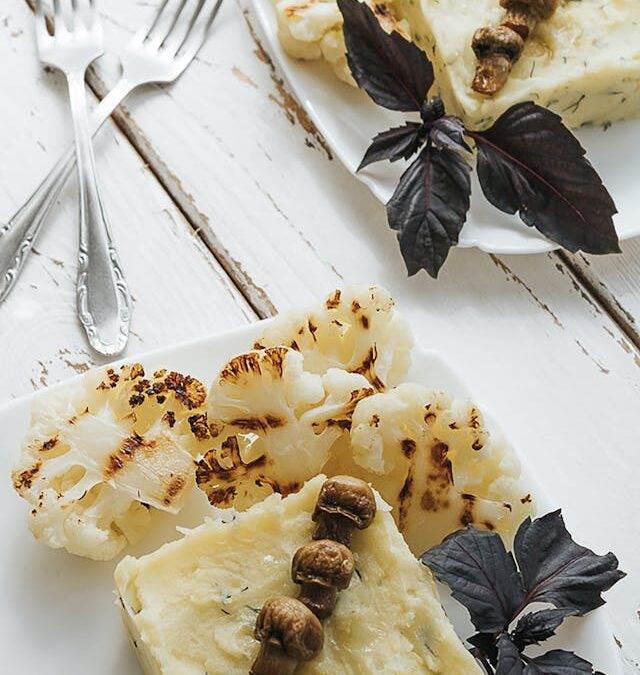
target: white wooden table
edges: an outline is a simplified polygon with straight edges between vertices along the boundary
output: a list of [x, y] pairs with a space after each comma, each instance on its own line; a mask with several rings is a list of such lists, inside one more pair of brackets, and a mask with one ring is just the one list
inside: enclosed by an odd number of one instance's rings
[[[290, 94], [262, 45], [257, 23], [243, 5], [227, 0], [208, 43], [183, 77], [171, 88], [151, 87], [132, 96], [100, 134], [96, 147], [104, 197], [134, 297], [132, 336], [127, 354], [234, 327], [320, 296], [340, 283], [377, 282], [389, 288], [425, 346], [439, 350], [463, 372], [485, 406], [489, 407], [560, 506], [569, 493], [580, 506], [564, 510], [575, 536], [600, 552], [615, 550], [629, 576], [607, 595], [614, 631], [628, 673], [640, 673], [640, 447], [638, 428], [640, 424], [640, 241], [623, 243], [623, 255], [601, 259], [561, 254], [499, 258], [471, 250], [454, 250], [437, 283], [423, 274], [407, 279], [394, 235], [387, 229], [384, 208], [333, 159], [324, 142]], [[13, 295], [0, 308], [0, 403], [82, 372], [100, 361], [88, 349], [74, 314], [76, 231], [75, 184], [69, 184]], [[0, 17], [0, 219], [9, 218], [72, 138], [62, 76], [41, 68], [35, 53], [31, 10], [25, 0], [1, 0]], [[115, 81], [118, 49], [147, 18], [156, 0], [112, 0], [102, 5], [109, 51], [88, 80], [97, 98]]]

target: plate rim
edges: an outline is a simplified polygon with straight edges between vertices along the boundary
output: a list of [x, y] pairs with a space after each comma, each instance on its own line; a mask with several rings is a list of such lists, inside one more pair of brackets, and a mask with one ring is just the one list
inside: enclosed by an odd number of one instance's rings
[[[357, 172], [355, 164], [350, 161], [342, 144], [330, 142], [334, 134], [329, 132], [324, 120], [324, 116], [319, 114], [311, 100], [300, 89], [293, 69], [297, 61], [286, 54], [281, 46], [276, 32], [272, 30], [272, 19], [268, 14], [268, 8], [272, 7], [271, 0], [249, 0], [252, 11], [258, 18], [262, 34], [266, 38], [270, 51], [270, 55], [274, 56], [278, 66], [296, 98], [340, 162], [353, 177], [366, 186], [375, 197], [384, 205], [385, 200], [375, 179], [365, 173]], [[563, 249], [560, 245], [548, 239], [536, 229], [535, 236], [526, 240], [526, 244], [519, 245], [506, 243], [484, 242], [477, 237], [467, 237], [455, 245], [462, 249], [475, 248], [486, 253], [501, 255], [527, 255], [545, 253]], [[620, 242], [640, 236], [640, 220], [635, 228], [627, 228], [619, 237]], [[530, 229], [523, 223], [519, 223], [525, 228]], [[337, 77], [335, 82], [339, 84]]]

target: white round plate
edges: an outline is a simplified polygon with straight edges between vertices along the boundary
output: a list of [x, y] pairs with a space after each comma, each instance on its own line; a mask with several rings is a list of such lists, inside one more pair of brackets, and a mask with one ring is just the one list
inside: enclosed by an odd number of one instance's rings
[[[2, 451], [0, 458], [0, 511], [3, 515], [3, 543], [0, 549], [0, 651], [3, 655], [0, 671], [17, 675], [141, 675], [132, 650], [128, 644], [115, 602], [113, 572], [117, 562], [98, 563], [53, 550], [36, 542], [27, 529], [27, 504], [12, 490], [9, 476], [29, 424], [31, 403], [38, 393], [0, 408]], [[149, 372], [164, 366], [193, 375], [206, 383], [212, 382], [226, 360], [250, 348], [262, 324], [258, 324], [136, 357]], [[568, 620], [547, 648], [560, 647], [573, 650], [608, 675], [622, 675], [606, 611], [598, 610], [584, 618]], [[179, 516], [155, 513], [153, 532], [144, 542], [129, 551], [132, 555], [142, 555], [179, 536], [175, 527], [196, 527], [211, 511], [203, 494], [196, 490]], [[409, 380], [447, 391], [458, 397], [474, 399], [467, 385], [442, 357], [435, 353], [415, 349]], [[464, 610], [450, 602], [443, 592], [443, 601], [459, 635], [464, 638], [472, 635], [472, 629]], [[543, 495], [524, 465], [523, 480], [532, 487], [539, 510], [546, 511], [559, 506]], [[501, 433], [495, 421], [489, 417], [492, 432]]]
[[[408, 116], [386, 110], [376, 105], [362, 92], [339, 81], [325, 63], [297, 61], [284, 54], [277, 37], [277, 25], [272, 0], [251, 0], [272, 54], [289, 83], [293, 92], [326, 140], [334, 153], [352, 174], [368, 186], [377, 198], [384, 203], [388, 201], [406, 164], [382, 162], [355, 173], [372, 138], [378, 133], [403, 122]], [[615, 225], [620, 240], [640, 235], [640, 218], [634, 205], [637, 194], [637, 180], [640, 175], [640, 119], [612, 124], [607, 130], [599, 127], [579, 129], [575, 134], [587, 151], [587, 156], [598, 171], [614, 199], [619, 212], [615, 218]], [[459, 238], [459, 247], [476, 247], [489, 253], [506, 254], [523, 254], [543, 252], [558, 248], [557, 244], [548, 240], [535, 229], [525, 226], [518, 217], [502, 213], [487, 203], [473, 172], [471, 208]]]

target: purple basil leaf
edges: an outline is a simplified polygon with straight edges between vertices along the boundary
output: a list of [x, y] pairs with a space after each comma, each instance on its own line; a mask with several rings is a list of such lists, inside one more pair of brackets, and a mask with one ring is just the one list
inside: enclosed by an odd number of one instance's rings
[[524, 675], [578, 675], [582, 673], [589, 675], [593, 675], [594, 671], [591, 663], [575, 655], [574, 653], [563, 650], [553, 650], [541, 656], [527, 659], [527, 665], [524, 670]]
[[379, 134], [374, 138], [359, 167], [358, 171], [372, 163], [384, 160], [394, 162], [400, 159], [407, 159], [417, 151], [423, 141], [421, 123], [408, 122], [403, 126], [393, 128]]
[[461, 120], [457, 117], [453, 116], [443, 116], [432, 123], [429, 132], [429, 136], [434, 146], [440, 149], [448, 149], [467, 154], [471, 154], [471, 149], [465, 141], [464, 136], [466, 132]]
[[504, 634], [498, 639], [498, 653], [497, 666], [495, 671], [495, 675], [522, 675], [523, 671], [523, 665], [519, 649], [513, 642], [508, 635]]
[[387, 205], [387, 214], [390, 227], [396, 231], [402, 253], [409, 275], [413, 275], [423, 268], [435, 279], [452, 246], [457, 245], [459, 233], [465, 221], [470, 202], [470, 166], [459, 154], [445, 150], [439, 150], [428, 144], [403, 174], [393, 195]]
[[626, 575], [618, 567], [618, 561], [613, 552], [600, 556], [573, 541], [559, 510], [532, 521], [528, 517], [520, 526], [515, 536], [514, 549], [526, 591], [526, 597], [523, 606], [532, 602], [547, 602], [561, 608], [573, 608], [577, 615], [582, 615], [604, 604], [601, 594]]
[[347, 50], [347, 58], [351, 72], [358, 85], [378, 104], [391, 110], [404, 111], [420, 111], [434, 80], [433, 68], [425, 53], [418, 47], [404, 38], [401, 34], [395, 31], [389, 34], [383, 29], [375, 15], [366, 2], [362, 3], [357, 0], [338, 0], [338, 6], [344, 18], [343, 28]]
[[506, 551], [503, 541], [497, 533], [471, 529], [456, 532], [421, 556], [422, 562], [430, 568], [438, 580], [448, 585], [454, 598], [466, 607], [477, 630], [483, 632], [497, 632], [506, 628], [516, 614], [524, 596], [524, 589], [512, 555]]
[[569, 608], [549, 608], [529, 613], [521, 617], [518, 621], [512, 636], [514, 641], [521, 649], [527, 645], [536, 644], [545, 640], [553, 636], [556, 630], [567, 616], [575, 615], [577, 613], [575, 609]]
[[580, 250], [590, 253], [603, 253], [620, 252], [619, 244], [612, 217], [618, 211], [600, 177], [585, 156], [585, 151], [570, 131], [563, 125], [560, 117], [546, 109], [531, 102], [524, 102], [511, 107], [485, 132], [467, 132], [476, 142], [478, 153], [477, 171], [482, 189], [488, 200], [500, 210], [512, 214], [518, 212], [524, 224], [535, 227], [547, 237], [573, 252]]

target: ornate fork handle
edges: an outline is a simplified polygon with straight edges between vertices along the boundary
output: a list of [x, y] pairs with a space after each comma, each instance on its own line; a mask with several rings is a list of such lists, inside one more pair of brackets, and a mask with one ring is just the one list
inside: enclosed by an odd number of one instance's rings
[[[60, 159], [25, 203], [15, 214], [7, 224], [0, 227], [0, 303], [4, 301], [11, 291], [21, 271], [51, 208], [56, 201], [64, 185], [73, 171], [75, 164], [75, 150], [72, 146]], [[121, 79], [118, 83], [96, 108], [90, 120], [90, 132], [93, 136], [104, 123], [119, 104], [134, 87], [126, 79]]]
[[115, 249], [108, 221], [104, 210], [99, 191], [87, 112], [84, 79], [84, 68], [68, 74], [69, 94], [74, 125], [80, 196], [80, 233], [77, 290], [77, 301], [78, 315], [92, 347], [100, 353], [108, 356], [120, 353], [124, 348], [128, 339], [131, 314], [131, 302], [128, 288]]

